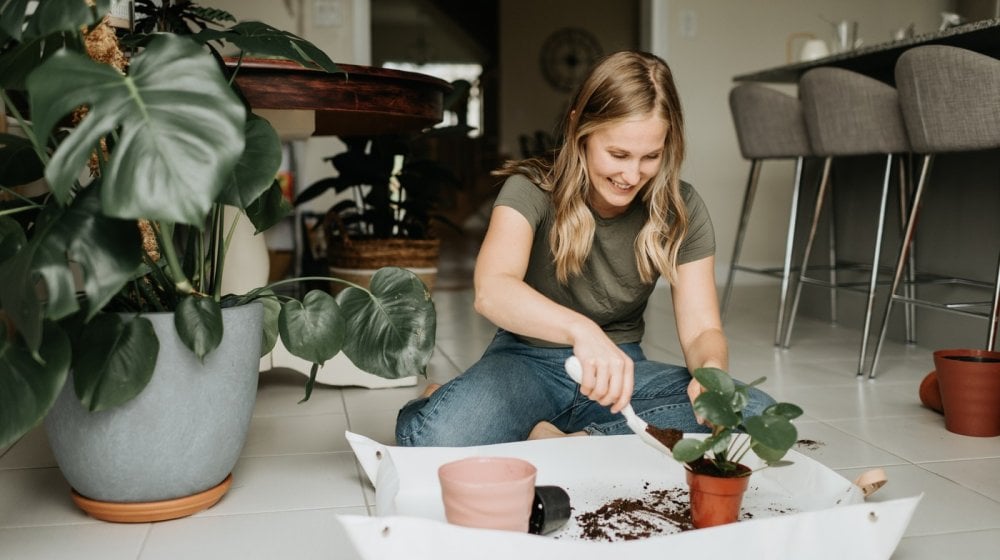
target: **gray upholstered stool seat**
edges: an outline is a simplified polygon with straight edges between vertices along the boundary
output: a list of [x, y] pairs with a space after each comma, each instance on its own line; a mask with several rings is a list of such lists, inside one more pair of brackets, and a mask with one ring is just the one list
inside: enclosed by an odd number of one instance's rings
[[[812, 155], [799, 100], [795, 97], [765, 86], [753, 83], [746, 83], [734, 87], [730, 92], [729, 101], [741, 154], [751, 162], [736, 239], [721, 305], [722, 314], [725, 319], [731, 297], [734, 275], [737, 270], [780, 277], [781, 281], [780, 299], [775, 338], [775, 345], [780, 343], [791, 269], [793, 239], [804, 159]], [[759, 179], [761, 165], [764, 160], [777, 160], [782, 159], [796, 159], [795, 176], [783, 267], [779, 268], [751, 267], [739, 264], [740, 256]]]
[[[872, 260], [867, 285], [867, 301], [858, 367], [858, 375], [864, 370], [873, 307], [876, 290], [889, 190], [894, 157], [911, 151], [895, 89], [889, 85], [858, 73], [834, 67], [819, 67], [806, 72], [800, 79], [799, 92], [808, 134], [814, 154], [825, 158], [821, 181], [809, 234], [799, 272], [799, 277], [785, 334], [785, 347], [790, 343], [803, 285], [812, 284], [834, 289], [853, 286], [837, 282], [836, 265], [831, 269], [832, 278], [822, 280], [808, 276], [809, 261], [828, 188], [832, 158], [839, 156], [884, 154], [886, 158], [879, 208], [875, 217], [877, 223]], [[900, 166], [900, 200], [905, 200], [905, 180]]]
[[[914, 236], [921, 203], [934, 155], [947, 152], [972, 151], [1000, 148], [1000, 60], [960, 48], [940, 45], [914, 47], [903, 53], [897, 61], [895, 75], [901, 108], [914, 152], [924, 154], [920, 175], [896, 264], [896, 269], [869, 375], [874, 378], [893, 302], [898, 301], [968, 315], [986, 317], [988, 321], [986, 349], [995, 351], [1000, 320], [1000, 261], [997, 266], [997, 277], [991, 284], [968, 279], [958, 279], [965, 285], [976, 284], [992, 292], [992, 301], [977, 305], [951, 304], [919, 299], [914, 295], [897, 295]], [[997, 240], [970, 240], [970, 246], [977, 249], [1000, 250]]]

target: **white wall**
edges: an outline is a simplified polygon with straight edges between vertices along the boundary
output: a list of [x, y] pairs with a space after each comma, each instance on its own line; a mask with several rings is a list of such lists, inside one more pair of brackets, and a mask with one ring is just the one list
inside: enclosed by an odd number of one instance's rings
[[[728, 94], [735, 76], [786, 64], [786, 40], [792, 33], [807, 32], [830, 41], [833, 29], [825, 20], [849, 19], [859, 21], [859, 36], [869, 45], [891, 40], [892, 31], [914, 22], [917, 34], [935, 31], [940, 21], [940, 12], [952, 8], [953, 2], [946, 0], [733, 0], [647, 0], [656, 6], [644, 10], [658, 20], [641, 22], [644, 27], [658, 31], [650, 40], [654, 51], [665, 58], [673, 70], [685, 113], [689, 153], [683, 170], [685, 179], [694, 184], [706, 201], [712, 213], [718, 243], [717, 268], [723, 280], [730, 260], [749, 165], [739, 153], [728, 105]], [[765, 163], [741, 261], [747, 264], [773, 264], [781, 262], [794, 167], [791, 162]], [[752, 282], [755, 275], [745, 275], [740, 282]], [[775, 86], [792, 94], [795, 87]]]
[[638, 46], [638, 2], [609, 2], [602, 0], [501, 0], [499, 21], [500, 29], [500, 126], [499, 151], [503, 156], [520, 157], [518, 136], [541, 130], [552, 133], [568, 104], [569, 93], [556, 90], [545, 81], [539, 63], [541, 47], [552, 32], [565, 27], [583, 28], [595, 35], [605, 53]]

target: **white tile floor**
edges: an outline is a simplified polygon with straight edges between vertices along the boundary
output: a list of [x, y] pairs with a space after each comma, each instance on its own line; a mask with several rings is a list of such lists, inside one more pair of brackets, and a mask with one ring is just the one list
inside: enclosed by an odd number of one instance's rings
[[[299, 405], [304, 377], [288, 369], [263, 372], [249, 438], [234, 472], [234, 486], [217, 506], [186, 519], [151, 524], [123, 525], [95, 521], [75, 508], [41, 430], [34, 430], [0, 456], [0, 559], [217, 559], [338, 558], [341, 545], [329, 530], [337, 514], [372, 513], [375, 493], [361, 474], [343, 433], [349, 430], [392, 445], [396, 409], [419, 392], [426, 381], [414, 387], [376, 390], [326, 387], [316, 389], [310, 401]], [[765, 388], [776, 397], [801, 404], [807, 415], [798, 423], [801, 437], [818, 443], [797, 448], [850, 479], [871, 467], [884, 467], [891, 481], [871, 499], [881, 500], [925, 494], [893, 559], [997, 558], [1000, 542], [1000, 438], [972, 438], [946, 432], [941, 416], [919, 405], [917, 384], [931, 368], [930, 349], [893, 344], [887, 347], [879, 379], [859, 382], [853, 374], [860, 332], [800, 317], [794, 347], [783, 352], [772, 346], [776, 288], [769, 286], [740, 287], [734, 296], [727, 332], [731, 341], [731, 371], [746, 380], [767, 374]], [[493, 327], [473, 313], [467, 282], [446, 282], [435, 294], [439, 325], [437, 350], [429, 369], [429, 379], [440, 382], [453, 376], [476, 359], [492, 335]], [[651, 357], [676, 362], [679, 358], [666, 290], [660, 288], [651, 303], [646, 350]]]

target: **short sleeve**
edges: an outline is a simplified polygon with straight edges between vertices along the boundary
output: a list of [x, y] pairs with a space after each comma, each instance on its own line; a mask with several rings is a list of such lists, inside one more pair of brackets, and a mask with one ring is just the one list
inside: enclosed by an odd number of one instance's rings
[[543, 190], [523, 175], [514, 175], [507, 178], [502, 186], [493, 206], [505, 206], [510, 207], [522, 214], [527, 220], [531, 226], [533, 231], [537, 231], [538, 226], [544, 222], [546, 218], [551, 212], [551, 198], [548, 192]]
[[679, 249], [677, 263], [679, 265], [696, 261], [715, 254], [716, 245], [713, 225], [706, 205], [701, 197], [690, 184], [681, 182], [681, 192], [688, 214], [688, 232]]

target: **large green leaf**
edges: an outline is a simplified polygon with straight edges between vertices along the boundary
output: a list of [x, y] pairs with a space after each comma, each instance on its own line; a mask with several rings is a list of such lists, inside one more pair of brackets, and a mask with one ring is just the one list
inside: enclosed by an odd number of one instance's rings
[[320, 364], [331, 358], [341, 351], [344, 343], [345, 331], [344, 316], [340, 307], [331, 295], [325, 292], [313, 289], [305, 295], [301, 302], [294, 300], [286, 302], [282, 307], [278, 322], [280, 336], [286, 348], [293, 354], [311, 362]]
[[69, 32], [63, 32], [50, 36], [27, 39], [23, 42], [6, 50], [0, 57], [0, 86], [6, 89], [21, 90], [25, 89], [26, 78], [47, 59], [61, 49], [65, 48], [83, 52], [83, 45], [74, 34]]
[[208, 297], [187, 296], [180, 301], [175, 312], [174, 320], [177, 333], [182, 342], [201, 360], [221, 343], [223, 336], [223, 325], [221, 309], [219, 303]]
[[415, 274], [402, 268], [388, 267], [376, 272], [371, 281], [370, 293], [354, 287], [347, 288], [338, 295], [338, 301], [347, 318], [348, 335], [344, 348], [345, 353], [359, 369], [391, 379], [419, 374], [423, 375], [434, 349], [436, 329], [436, 315], [433, 302], [426, 287]]
[[293, 207], [284, 196], [280, 185], [275, 179], [268, 189], [246, 209], [246, 214], [255, 228], [255, 233], [260, 233], [268, 229], [282, 220], [292, 211]]
[[126, 321], [116, 314], [100, 314], [83, 329], [80, 337], [74, 346], [74, 389], [83, 406], [91, 411], [102, 411], [121, 405], [138, 395], [146, 386], [152, 377], [159, 350], [159, 342], [152, 325], [148, 319], [138, 316]]
[[52, 406], [67, 378], [70, 362], [70, 345], [68, 337], [52, 322], [46, 321], [43, 331], [44, 344], [40, 349], [41, 361], [36, 361], [31, 351], [19, 336], [10, 341], [4, 321], [0, 321], [0, 448], [6, 447], [38, 423]]
[[279, 57], [295, 61], [307, 67], [322, 69], [332, 73], [341, 72], [335, 63], [322, 51], [309, 42], [291, 33], [277, 29], [264, 23], [256, 21], [245, 21], [224, 30], [213, 30], [207, 29], [193, 35], [194, 39], [203, 43], [210, 41], [226, 41], [236, 46], [249, 55]]
[[[78, 263], [88, 304], [88, 317], [95, 315], [142, 266], [141, 239], [135, 223], [104, 217], [99, 210], [100, 186], [95, 184], [86, 189], [67, 207], [49, 206], [40, 214], [30, 241], [12, 258], [0, 264], [0, 276], [5, 280], [0, 285], [0, 304], [10, 315], [32, 349], [37, 350], [41, 342], [42, 318], [61, 319], [79, 310], [77, 286], [71, 262]], [[44, 296], [39, 296], [38, 281], [44, 281]]]
[[9, 39], [21, 40], [22, 34], [23, 24], [27, 8], [28, 0], [2, 0], [0, 3], [0, 44], [4, 43]]
[[250, 114], [246, 122], [245, 131], [245, 146], [244, 151], [231, 176], [231, 180], [223, 191], [220, 198], [221, 202], [245, 210], [269, 189], [274, 182], [282, 161], [282, 146], [278, 134], [266, 119]]
[[80, 26], [90, 26], [101, 18], [95, 14], [106, 14], [110, 9], [110, 0], [97, 0], [96, 13], [83, 0], [46, 0], [39, 2], [24, 31], [25, 38], [42, 37], [60, 32], [79, 32]]
[[124, 218], [144, 218], [201, 226], [204, 218], [226, 184], [244, 149], [245, 108], [226, 82], [214, 58], [189, 39], [171, 35], [156, 36], [145, 50], [134, 58], [127, 76], [76, 53], [61, 50], [28, 77], [28, 89], [38, 134], [46, 135], [62, 117], [80, 105], [90, 106], [89, 114], [59, 146], [46, 170], [46, 177], [57, 198], [66, 202], [80, 170], [101, 137], [119, 128], [115, 146], [104, 172], [103, 206], [106, 214]]

